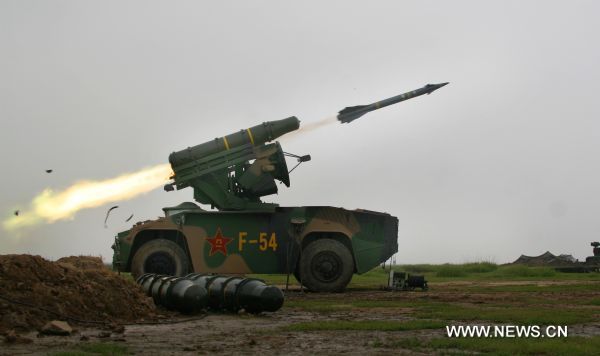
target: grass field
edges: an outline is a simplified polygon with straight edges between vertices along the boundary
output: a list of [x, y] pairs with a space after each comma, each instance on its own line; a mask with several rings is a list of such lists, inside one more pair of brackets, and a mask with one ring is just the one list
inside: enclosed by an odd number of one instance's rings
[[[487, 262], [477, 262], [475, 263], [434, 265], [430, 264], [404, 265], [393, 266], [394, 270], [424, 275], [429, 282], [476, 281], [549, 281], [563, 281], [567, 280], [596, 281], [600, 280], [600, 275], [596, 273], [566, 273], [556, 272], [552, 267], [529, 267], [521, 265], [498, 265]], [[389, 267], [385, 269], [377, 268], [364, 274], [354, 276], [349, 286], [350, 289], [363, 288], [374, 288], [387, 283]], [[250, 275], [251, 277], [260, 278], [272, 284], [286, 284], [286, 275], [262, 275]], [[293, 276], [289, 276], [291, 284], [297, 284]]]
[[[577, 274], [556, 272], [552, 268], [516, 266], [501, 266], [485, 262], [456, 265], [417, 265], [395, 266], [394, 270], [426, 275], [429, 285], [428, 291], [394, 292], [381, 290], [387, 283], [388, 271], [378, 268], [362, 275], [354, 275], [347, 291], [343, 293], [305, 293], [300, 291], [294, 277], [290, 277], [292, 289], [287, 292], [284, 307], [276, 313], [260, 316], [210, 313], [200, 321], [169, 325], [162, 329], [156, 326], [142, 326], [127, 330], [118, 344], [111, 339], [59, 349], [59, 355], [109, 355], [184, 352], [191, 354], [285, 354], [295, 355], [314, 354], [394, 354], [398, 353], [445, 354], [548, 355], [597, 355], [600, 348], [600, 273]], [[568, 337], [554, 338], [515, 337], [511, 338], [486, 337], [465, 337], [451, 338], [446, 335], [446, 326], [473, 326], [567, 326]], [[285, 285], [286, 275], [252, 275], [271, 284]]]
[[[387, 318], [380, 320], [334, 320], [296, 323], [283, 327], [281, 331], [293, 331], [303, 333], [330, 331], [350, 331], [363, 333], [369, 347], [382, 352], [386, 349], [399, 349], [430, 353], [484, 353], [514, 355], [523, 354], [537, 355], [542, 354], [597, 354], [600, 349], [600, 332], [588, 334], [578, 332], [582, 325], [594, 325], [597, 331], [600, 327], [600, 273], [577, 274], [556, 272], [552, 267], [500, 266], [489, 263], [469, 263], [458, 265], [419, 265], [395, 266], [395, 270], [425, 275], [431, 289], [426, 292], [393, 292], [383, 296], [375, 297], [367, 291], [372, 291], [387, 283], [388, 272], [379, 268], [353, 279], [348, 289], [354, 294], [352, 298], [337, 298], [330, 296], [310, 295], [306, 298], [293, 298], [286, 302], [286, 307], [328, 315], [353, 315], [358, 318], [365, 317], [364, 310], [369, 310], [372, 315], [396, 310], [403, 320], [391, 320]], [[560, 325], [569, 326], [569, 337], [555, 339], [543, 338], [447, 338], [444, 332], [446, 325]], [[280, 285], [285, 283], [285, 276], [260, 275], [266, 281]], [[414, 336], [414, 332], [424, 332], [437, 329], [437, 333]], [[386, 332], [385, 336], [373, 337], [373, 332]]]

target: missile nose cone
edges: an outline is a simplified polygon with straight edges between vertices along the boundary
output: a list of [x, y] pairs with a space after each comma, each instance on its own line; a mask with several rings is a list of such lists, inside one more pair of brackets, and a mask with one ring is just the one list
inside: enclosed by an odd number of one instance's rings
[[428, 89], [427, 92], [427, 94], [431, 94], [434, 91], [450, 83], [448, 82], [444, 82], [446, 83], [434, 84], [428, 84], [424, 87]]

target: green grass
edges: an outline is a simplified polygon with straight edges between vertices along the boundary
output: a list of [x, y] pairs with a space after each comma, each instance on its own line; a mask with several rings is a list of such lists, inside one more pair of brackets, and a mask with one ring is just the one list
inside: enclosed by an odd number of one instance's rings
[[473, 264], [453, 265], [449, 264], [437, 266], [431, 272], [424, 274], [429, 281], [449, 281], [454, 279], [458, 279], [462, 281], [472, 281], [501, 280], [505, 281], [518, 280], [534, 280], [538, 281], [549, 280], [600, 280], [600, 275], [592, 273], [579, 274], [577, 273], [564, 273], [555, 271], [553, 267], [530, 267], [522, 265], [511, 265], [499, 266], [487, 264]]
[[[476, 263], [431, 265], [424, 264], [418, 265], [405, 265], [393, 266], [394, 271], [405, 271], [409, 273], [424, 275], [429, 282], [468, 281], [531, 281], [566, 280], [600, 281], [600, 273], [567, 273], [557, 272], [551, 267], [531, 267], [520, 265], [498, 265], [488, 262], [474, 262]], [[384, 270], [380, 268], [376, 268], [361, 275], [354, 275], [348, 288], [372, 288], [387, 285], [389, 270]], [[290, 280], [296, 283], [295, 279], [292, 276]], [[285, 275], [282, 279], [285, 284]]]
[[332, 301], [326, 300], [286, 300], [284, 306], [287, 308], [299, 308], [308, 311], [316, 312], [321, 313], [328, 313], [337, 311], [348, 310], [352, 309], [354, 307], [352, 303], [336, 303]]
[[463, 277], [467, 276], [471, 274], [480, 273], [488, 273], [496, 271], [498, 268], [497, 264], [486, 262], [476, 262], [478, 263], [454, 264], [446, 264], [437, 266], [433, 266], [432, 271], [435, 272], [437, 277]]
[[414, 308], [427, 305], [430, 303], [426, 301], [402, 300], [356, 300], [344, 302], [336, 302], [329, 300], [317, 300], [312, 299], [308, 300], [289, 300], [285, 302], [285, 308], [298, 308], [307, 311], [329, 313], [334, 312], [351, 310], [355, 308], [383, 308], [387, 309], [394, 308]]
[[127, 346], [118, 344], [110, 343], [86, 343], [77, 345], [77, 347], [72, 350], [63, 351], [56, 353], [51, 354], [57, 356], [70, 356], [93, 355], [108, 355], [112, 356], [125, 355], [131, 354], [130, 353]]
[[[264, 280], [266, 283], [270, 284], [285, 285], [286, 281], [287, 275], [283, 274], [248, 274], [244, 276], [250, 278], [256, 278]], [[293, 275], [290, 275], [289, 281], [291, 286], [292, 285], [298, 285], [297, 281]]]
[[463, 266], [467, 272], [468, 273], [485, 273], [492, 272], [498, 269], [499, 267], [497, 264], [489, 262], [477, 262], [473, 263], [467, 263], [463, 264]]
[[[458, 265], [418, 265], [396, 266], [393, 270], [425, 275], [430, 284], [429, 292], [390, 292], [381, 296], [376, 300], [368, 300], [368, 292], [363, 299], [349, 299], [328, 295], [322, 297], [290, 298], [285, 302], [285, 308], [297, 308], [312, 312], [334, 313], [343, 311], [351, 315], [353, 310], [363, 313], [370, 308], [377, 314], [376, 308], [396, 309], [404, 316], [412, 319], [407, 321], [374, 320], [364, 321], [328, 321], [299, 323], [282, 328], [288, 331], [306, 332], [326, 330], [349, 330], [364, 331], [366, 336], [368, 331], [392, 331], [438, 329], [457, 321], [467, 321], [473, 323], [505, 323], [515, 325], [572, 325], [597, 321], [600, 316], [600, 273], [577, 274], [556, 272], [552, 267], [502, 266], [484, 262]], [[596, 354], [600, 347], [600, 337], [570, 337], [559, 339], [515, 339], [488, 339], [466, 338], [460, 339], [438, 338], [399, 338], [404, 334], [396, 333], [388, 339], [367, 341], [373, 348], [394, 348], [441, 354], [486, 353], [504, 355], [544, 355]], [[388, 271], [377, 268], [362, 275], [355, 275], [348, 288], [355, 289], [369, 288], [373, 290], [387, 284]], [[491, 295], [506, 292], [505, 298], [488, 298], [475, 295]], [[465, 299], [448, 299], [448, 295], [459, 295], [465, 294]], [[445, 298], [444, 291], [451, 291]]]
[[[499, 265], [489, 262], [471, 262], [473, 263], [436, 265], [428, 264], [404, 265], [393, 266], [394, 271], [405, 271], [409, 273], [424, 275], [429, 282], [468, 281], [522, 281], [533, 280], [537, 281], [554, 280], [581, 280], [600, 281], [600, 273], [568, 273], [556, 272], [552, 267], [531, 267], [520, 265]], [[354, 275], [348, 287], [350, 289], [359, 289], [376, 288], [387, 285], [389, 270], [378, 267], [361, 275]], [[287, 275], [282, 274], [250, 274], [246, 277], [263, 279], [270, 284], [285, 285]], [[290, 285], [295, 286], [299, 285], [294, 276], [290, 274]]]
[[511, 265], [509, 266], [503, 266], [497, 270], [492, 273], [493, 276], [505, 278], [508, 277], [533, 277], [537, 278], [544, 277], [553, 277], [560, 273], [555, 271], [554, 268], [548, 267], [530, 267], [522, 265]]
[[436, 272], [438, 265], [426, 264], [416, 264], [412, 265], [404, 265], [392, 266], [393, 270], [405, 271], [409, 273], [420, 274], [424, 274], [429, 273]]
[[465, 277], [469, 274], [468, 273], [462, 266], [454, 265], [442, 265], [436, 272], [436, 276], [439, 277], [453, 278], [460, 277]]
[[352, 307], [363, 308], [413, 308], [426, 305], [430, 303], [429, 301], [409, 300], [359, 300], [352, 302]]
[[539, 324], [548, 325], [552, 324], [569, 325], [594, 321], [598, 319], [599, 310], [584, 308], [554, 308], [550, 305], [540, 304], [539, 300], [530, 299], [522, 301], [527, 305], [521, 306], [516, 306], [508, 304], [484, 305], [465, 305], [457, 303], [452, 303], [428, 300], [378, 300], [350, 301], [342, 303], [325, 300], [292, 300], [286, 302], [286, 307], [296, 308], [319, 313], [330, 313], [342, 311], [349, 311], [355, 308], [407, 308], [402, 313], [408, 316], [425, 319], [454, 320], [472, 321], [476, 320], [496, 322], [508, 322], [522, 324]]
[[389, 300], [352, 300], [336, 303], [330, 300], [316, 299], [307, 299], [303, 300], [290, 300], [285, 302], [285, 307], [300, 308], [306, 310], [313, 310], [317, 311], [331, 305], [336, 310], [346, 310], [354, 308], [414, 308], [429, 305], [432, 303], [440, 303], [435, 301], [423, 300], [405, 300], [401, 299]]
[[330, 313], [332, 312], [349, 310], [355, 307], [349, 303], [337, 303], [330, 301], [299, 302], [290, 301], [285, 303], [285, 307], [296, 307], [307, 311], [311, 311], [321, 313]]
[[371, 346], [378, 348], [393, 348], [408, 349], [428, 352], [433, 349], [441, 353], [488, 353], [498, 355], [597, 355], [600, 348], [600, 337], [596, 336], [587, 338], [581, 337], [572, 337], [552, 339], [515, 338], [507, 339], [502, 339], [494, 338], [490, 339], [470, 338], [437, 338], [426, 340], [422, 340], [415, 338], [407, 338], [390, 342], [380, 341], [373, 342]]
[[418, 320], [396, 321], [374, 320], [355, 320], [351, 321], [343, 320], [335, 320], [333, 321], [305, 322], [292, 324], [281, 328], [286, 331], [321, 331], [342, 330], [379, 331], [402, 331], [413, 330], [436, 329], [442, 329], [448, 323], [434, 320]]
[[461, 320], [468, 321], [477, 320], [507, 323], [507, 322], [525, 325], [570, 325], [595, 321], [599, 318], [594, 315], [593, 311], [587, 309], [557, 308], [541, 307], [533, 305], [522, 307], [517, 307], [509, 305], [483, 306], [468, 306], [456, 304], [444, 303], [430, 303], [429, 305], [418, 307], [413, 315], [419, 318], [450, 320]]
[[[554, 293], [546, 293], [545, 295], [541, 296], [536, 293], [523, 293], [523, 296], [518, 296], [517, 302], [521, 305], [531, 305], [543, 307], [562, 306], [569, 305], [576, 308], [585, 307], [591, 308], [592, 311], [596, 306], [600, 306], [600, 301], [596, 298], [588, 296], [581, 296], [567, 302], [563, 299], [561, 299], [560, 294]], [[600, 314], [600, 309], [596, 308], [596, 313]]]
[[593, 284], [591, 283], [584, 283], [580, 284], [550, 284], [546, 285], [526, 284], [513, 285], [509, 284], [505, 285], [486, 285], [464, 286], [454, 287], [455, 290], [458, 289], [468, 292], [485, 293], [510, 292], [539, 293], [545, 293], [578, 292], [600, 292], [600, 283]]

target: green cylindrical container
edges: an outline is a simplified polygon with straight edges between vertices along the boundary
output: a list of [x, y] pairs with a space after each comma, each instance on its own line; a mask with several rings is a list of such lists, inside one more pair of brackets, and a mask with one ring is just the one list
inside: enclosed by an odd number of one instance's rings
[[263, 311], [272, 312], [279, 310], [282, 306], [284, 302], [284, 294], [280, 289], [274, 286], [266, 285], [263, 281], [255, 279], [247, 279], [237, 285], [236, 297], [239, 307], [252, 314], [263, 312]]
[[237, 147], [248, 144], [253, 146], [257, 146], [273, 140], [285, 134], [298, 129], [300, 122], [296, 117], [293, 116], [285, 119], [265, 122], [259, 125], [219, 138], [176, 152], [171, 153], [169, 157], [169, 161], [174, 171], [177, 166], [188, 163], [206, 156]]
[[173, 283], [173, 287], [170, 290], [170, 302], [175, 309], [185, 314], [193, 314], [198, 312], [205, 308], [207, 304], [208, 298], [207, 290], [201, 286], [197, 285], [192, 281], [187, 279], [179, 279]]

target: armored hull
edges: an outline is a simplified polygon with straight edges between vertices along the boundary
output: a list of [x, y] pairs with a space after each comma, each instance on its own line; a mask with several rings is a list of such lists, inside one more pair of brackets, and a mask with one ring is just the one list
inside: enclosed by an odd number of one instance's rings
[[157, 273], [169, 275], [184, 275], [190, 272], [228, 274], [243, 274], [254, 273], [277, 274], [291, 273], [309, 289], [315, 291], [340, 291], [345, 288], [354, 273], [365, 273], [389, 258], [398, 250], [397, 241], [398, 219], [388, 214], [362, 210], [348, 210], [340, 208], [323, 206], [301, 207], [277, 207], [274, 212], [262, 211], [204, 211], [192, 203], [184, 203], [176, 207], [164, 209], [166, 217], [136, 224], [133, 228], [118, 235], [113, 247], [115, 252], [113, 263], [118, 270], [131, 273], [136, 277], [146, 273]]

